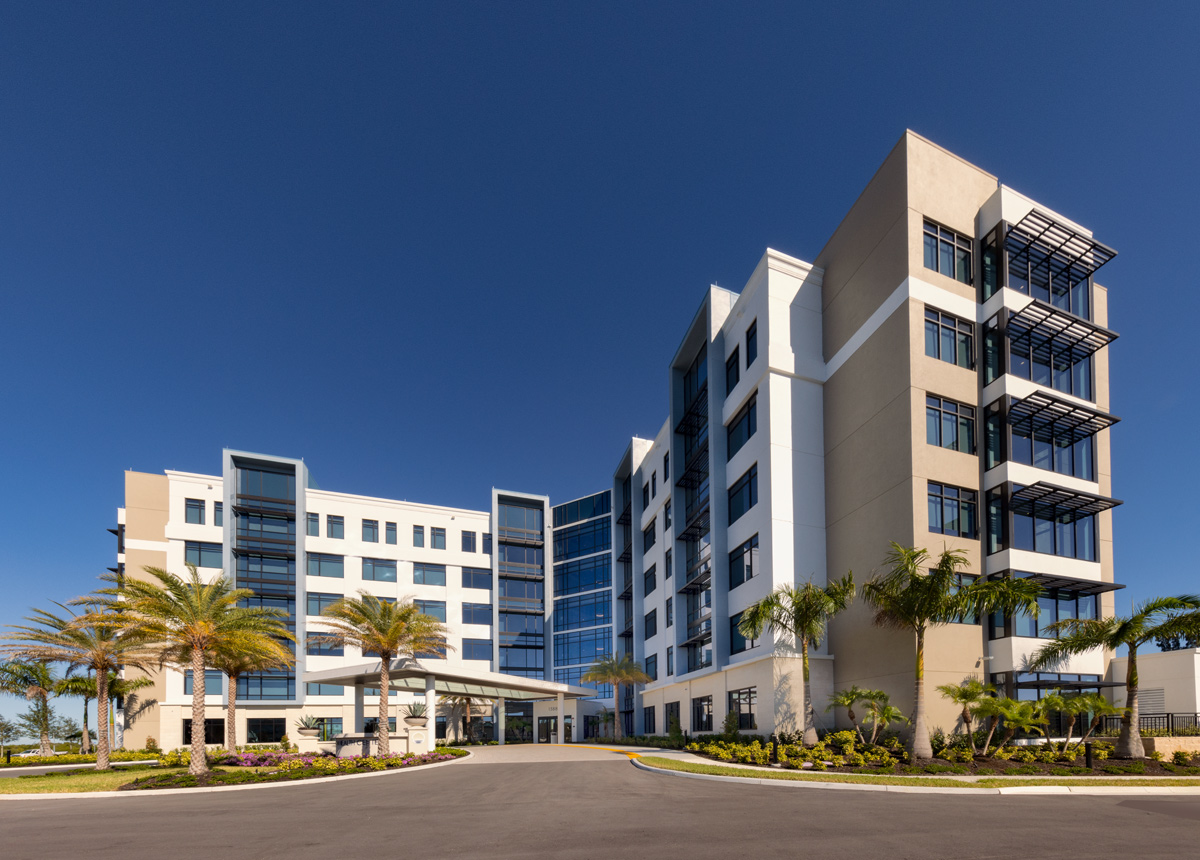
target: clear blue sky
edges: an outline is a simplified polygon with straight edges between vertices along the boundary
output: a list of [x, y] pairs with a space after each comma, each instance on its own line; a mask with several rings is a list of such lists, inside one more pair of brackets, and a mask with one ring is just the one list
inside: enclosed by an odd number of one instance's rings
[[666, 415], [666, 364], [709, 282], [739, 290], [767, 245], [810, 261], [907, 126], [1086, 226], [1121, 253], [1102, 273], [1111, 297], [1113, 410], [1126, 419], [1113, 431], [1117, 546], [1118, 607], [1153, 594], [1196, 590], [1198, 380], [1196, 253], [1200, 189], [1196, 4], [889, 4], [472, 4], [194, 4], [5, 2], [0, 8], [0, 531], [0, 624], [14, 622], [27, 607], [82, 594], [115, 558], [111, 535], [126, 469], [216, 471], [222, 446], [305, 457], [323, 487], [474, 508], [486, 505], [492, 485], [544, 492], [561, 501], [604, 487], [630, 435], [653, 435]]

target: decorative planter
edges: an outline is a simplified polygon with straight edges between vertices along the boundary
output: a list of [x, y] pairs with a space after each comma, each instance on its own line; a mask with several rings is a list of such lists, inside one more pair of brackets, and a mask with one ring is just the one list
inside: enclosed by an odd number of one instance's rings
[[405, 717], [404, 722], [407, 726], [414, 727], [423, 727], [427, 725], [428, 717]]
[[320, 732], [320, 728], [298, 728], [297, 731], [300, 736], [308, 738], [313, 738], [318, 736]]

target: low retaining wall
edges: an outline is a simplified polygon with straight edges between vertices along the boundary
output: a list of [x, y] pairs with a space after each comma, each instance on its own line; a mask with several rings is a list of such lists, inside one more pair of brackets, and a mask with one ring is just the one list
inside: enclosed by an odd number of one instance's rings
[[1165, 756], [1169, 756], [1175, 752], [1181, 750], [1193, 755], [1200, 754], [1200, 736], [1174, 736], [1172, 737], [1143, 737], [1144, 748], [1147, 754], [1155, 751], [1160, 752]]

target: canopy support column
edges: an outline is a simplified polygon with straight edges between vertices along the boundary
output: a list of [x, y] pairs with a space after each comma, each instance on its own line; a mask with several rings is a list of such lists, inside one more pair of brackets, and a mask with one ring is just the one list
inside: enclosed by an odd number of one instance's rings
[[557, 692], [557, 710], [558, 720], [557, 743], [561, 744], [565, 743], [566, 724], [565, 701], [565, 696], [563, 692]]
[[353, 726], [350, 733], [359, 733], [364, 731], [364, 684], [360, 682], [354, 685]]
[[497, 698], [496, 715], [495, 721], [496, 725], [496, 738], [499, 746], [505, 744], [505, 698]]
[[434, 737], [434, 742], [428, 746], [431, 751], [436, 745], [436, 718], [437, 698], [435, 684], [435, 677], [432, 673], [425, 676], [425, 702], [427, 723], [432, 729], [431, 733]]

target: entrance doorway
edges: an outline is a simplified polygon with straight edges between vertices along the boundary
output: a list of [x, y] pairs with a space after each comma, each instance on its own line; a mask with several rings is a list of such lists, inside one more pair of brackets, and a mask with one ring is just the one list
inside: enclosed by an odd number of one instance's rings
[[538, 743], [548, 744], [552, 742], [552, 733], [557, 732], [557, 717], [551, 716], [538, 717]]

